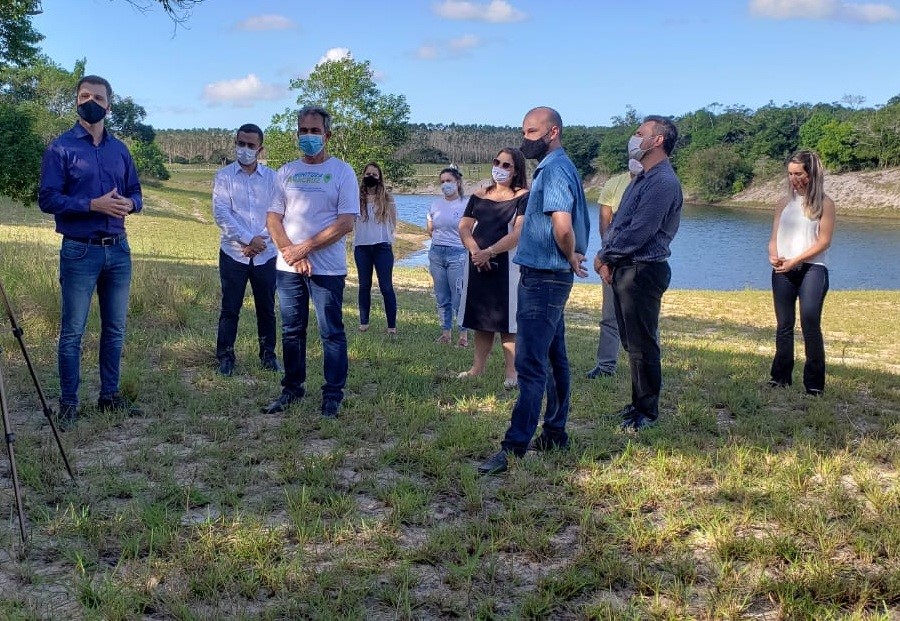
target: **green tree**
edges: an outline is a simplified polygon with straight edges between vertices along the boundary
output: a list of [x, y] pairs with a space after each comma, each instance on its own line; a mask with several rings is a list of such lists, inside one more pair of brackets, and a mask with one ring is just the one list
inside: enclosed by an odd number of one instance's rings
[[29, 204], [36, 201], [41, 160], [45, 145], [32, 127], [33, 121], [28, 111], [19, 106], [0, 102], [0, 144], [5, 145], [0, 151], [0, 193], [16, 200]]
[[743, 189], [751, 174], [750, 168], [739, 153], [735, 145], [723, 145], [695, 149], [679, 169], [679, 173], [686, 185], [705, 201], [716, 201]]
[[817, 144], [816, 148], [825, 167], [836, 172], [841, 172], [857, 168], [857, 161], [855, 150], [857, 142], [853, 125], [848, 121], [831, 120], [822, 127], [822, 135]]
[[145, 142], [138, 140], [128, 140], [129, 148], [136, 167], [142, 180], [152, 179], [165, 180], [170, 179], [170, 174], [165, 165], [165, 156], [159, 147], [153, 142]]
[[598, 153], [601, 133], [598, 128], [591, 128], [583, 126], [568, 126], [563, 129], [562, 141], [567, 153], [581, 175], [585, 177], [594, 172], [592, 164]]
[[114, 95], [109, 115], [105, 122], [107, 129], [114, 132], [119, 138], [126, 137], [145, 143], [152, 143], [155, 139], [156, 133], [152, 126], [142, 123], [146, 116], [146, 110], [130, 97], [121, 97]]
[[[291, 80], [291, 89], [298, 91], [297, 104], [300, 108], [307, 105], [322, 105], [332, 116], [332, 136], [329, 142], [329, 153], [349, 163], [359, 173], [369, 161], [379, 162], [388, 178], [396, 184], [412, 176], [412, 167], [396, 153], [406, 142], [409, 135], [408, 119], [410, 110], [404, 96], [381, 93], [375, 83], [369, 61], [355, 61], [349, 55], [339, 60], [327, 60], [319, 64], [306, 79]], [[274, 116], [267, 134], [273, 134], [278, 131], [295, 134], [297, 127], [296, 110], [288, 109], [284, 113]], [[266, 139], [268, 156], [274, 161], [288, 161], [296, 151], [296, 145], [286, 150], [283, 141], [274, 136], [275, 140]]]
[[44, 37], [34, 29], [31, 23], [31, 16], [39, 12], [39, 0], [0, 0], [0, 70], [9, 66], [22, 66], [28, 64], [38, 53], [37, 45]]

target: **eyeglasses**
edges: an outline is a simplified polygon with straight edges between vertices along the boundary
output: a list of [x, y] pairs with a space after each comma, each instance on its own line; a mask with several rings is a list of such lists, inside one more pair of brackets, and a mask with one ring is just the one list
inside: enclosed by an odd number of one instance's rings
[[493, 166], [500, 167], [505, 170], [509, 170], [513, 167], [513, 163], [509, 162], [502, 162], [498, 159], [495, 158], [493, 161]]

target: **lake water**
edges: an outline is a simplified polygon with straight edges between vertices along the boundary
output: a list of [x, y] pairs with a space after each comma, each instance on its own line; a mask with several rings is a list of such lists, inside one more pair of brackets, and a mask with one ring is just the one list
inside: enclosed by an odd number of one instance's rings
[[[672, 269], [671, 288], [726, 290], [769, 289], [771, 270], [767, 258], [767, 246], [772, 224], [772, 213], [768, 211], [740, 210], [700, 205], [686, 205], [683, 211], [680, 229], [672, 245], [672, 256], [669, 261]], [[839, 216], [832, 246], [829, 250], [830, 285], [832, 289], [900, 289], [900, 221], [849, 219]], [[401, 220], [424, 227], [426, 213], [435, 195], [396, 195], [398, 215]], [[587, 255], [591, 260], [600, 246], [598, 228], [599, 211], [594, 203], [591, 207], [591, 236]], [[398, 262], [402, 266], [427, 266], [427, 248]], [[590, 274], [586, 281], [599, 282], [589, 263]]]

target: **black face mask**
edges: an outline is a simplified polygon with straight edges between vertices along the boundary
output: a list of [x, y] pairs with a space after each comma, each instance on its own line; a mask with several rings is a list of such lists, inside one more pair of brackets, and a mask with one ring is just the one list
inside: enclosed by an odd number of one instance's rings
[[80, 118], [89, 124], [95, 124], [104, 118], [106, 114], [107, 110], [91, 99], [90, 100], [77, 106], [77, 112]]
[[373, 188], [377, 186], [379, 182], [377, 178], [370, 176], [364, 176], [363, 179], [363, 185], [368, 188]]
[[543, 160], [549, 149], [549, 145], [544, 142], [544, 138], [551, 132], [549, 131], [540, 138], [533, 140], [527, 139], [523, 139], [520, 149], [526, 159]]

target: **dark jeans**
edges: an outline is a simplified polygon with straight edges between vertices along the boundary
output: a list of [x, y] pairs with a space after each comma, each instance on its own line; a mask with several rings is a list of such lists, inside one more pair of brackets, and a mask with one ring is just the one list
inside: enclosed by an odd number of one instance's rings
[[613, 274], [613, 285], [616, 315], [623, 344], [628, 354], [631, 373], [632, 397], [631, 405], [640, 413], [654, 421], [659, 415], [659, 398], [662, 384], [661, 359], [658, 330], [662, 296], [670, 284], [671, 271], [667, 261], [651, 263], [635, 263], [622, 265], [615, 268]]
[[275, 359], [276, 333], [276, 321], [274, 300], [276, 283], [275, 257], [261, 265], [254, 265], [252, 258], [248, 265], [233, 259], [220, 250], [219, 257], [219, 267], [222, 295], [222, 302], [218, 325], [216, 355], [218, 359], [235, 359], [234, 346], [237, 334], [240, 311], [243, 303], [248, 279], [251, 286], [256, 309], [257, 329], [259, 344], [259, 358], [264, 361]]
[[505, 450], [520, 455], [524, 454], [537, 428], [544, 394], [547, 399], [542, 433], [558, 444], [564, 444], [569, 440], [565, 429], [570, 405], [570, 373], [565, 340], [564, 310], [573, 284], [573, 273], [569, 271], [546, 271], [520, 267], [521, 274], [518, 291], [517, 325], [515, 367], [518, 375], [519, 395], [512, 411], [510, 425], [501, 444]]
[[771, 379], [780, 384], [791, 385], [794, 360], [794, 335], [796, 304], [799, 297], [801, 327], [804, 340], [806, 358], [803, 375], [804, 385], [807, 391], [823, 391], [825, 384], [825, 355], [821, 324], [821, 318], [825, 296], [829, 287], [829, 276], [826, 266], [805, 263], [800, 267], [784, 274], [772, 272], [772, 288], [777, 325], [776, 336], [776, 352], [771, 368]]
[[373, 268], [377, 275], [379, 286], [384, 302], [386, 315], [387, 327], [391, 329], [396, 328], [397, 303], [392, 281], [392, 272], [394, 261], [394, 256], [391, 245], [387, 242], [370, 245], [361, 245], [354, 248], [354, 257], [357, 268], [359, 284], [358, 302], [361, 325], [368, 325], [370, 320], [371, 298], [371, 290], [373, 282]]
[[132, 267], [129, 243], [124, 237], [116, 244], [108, 246], [95, 246], [64, 237], [61, 245], [59, 275], [61, 291], [61, 317], [58, 347], [58, 368], [60, 380], [60, 404], [78, 406], [79, 400], [81, 346], [93, 295], [96, 289], [99, 304], [101, 329], [98, 352], [100, 379], [100, 395], [106, 397], [119, 392], [120, 362], [124, 343]]
[[313, 304], [323, 349], [324, 377], [325, 382], [322, 387], [323, 401], [341, 401], [348, 372], [348, 351], [342, 316], [343, 292], [345, 284], [345, 276], [314, 275], [307, 277], [291, 272], [277, 270], [277, 289], [282, 318], [282, 343], [285, 374], [282, 381], [283, 391], [299, 397], [305, 392], [306, 369], [307, 332], [309, 316], [309, 302]]

